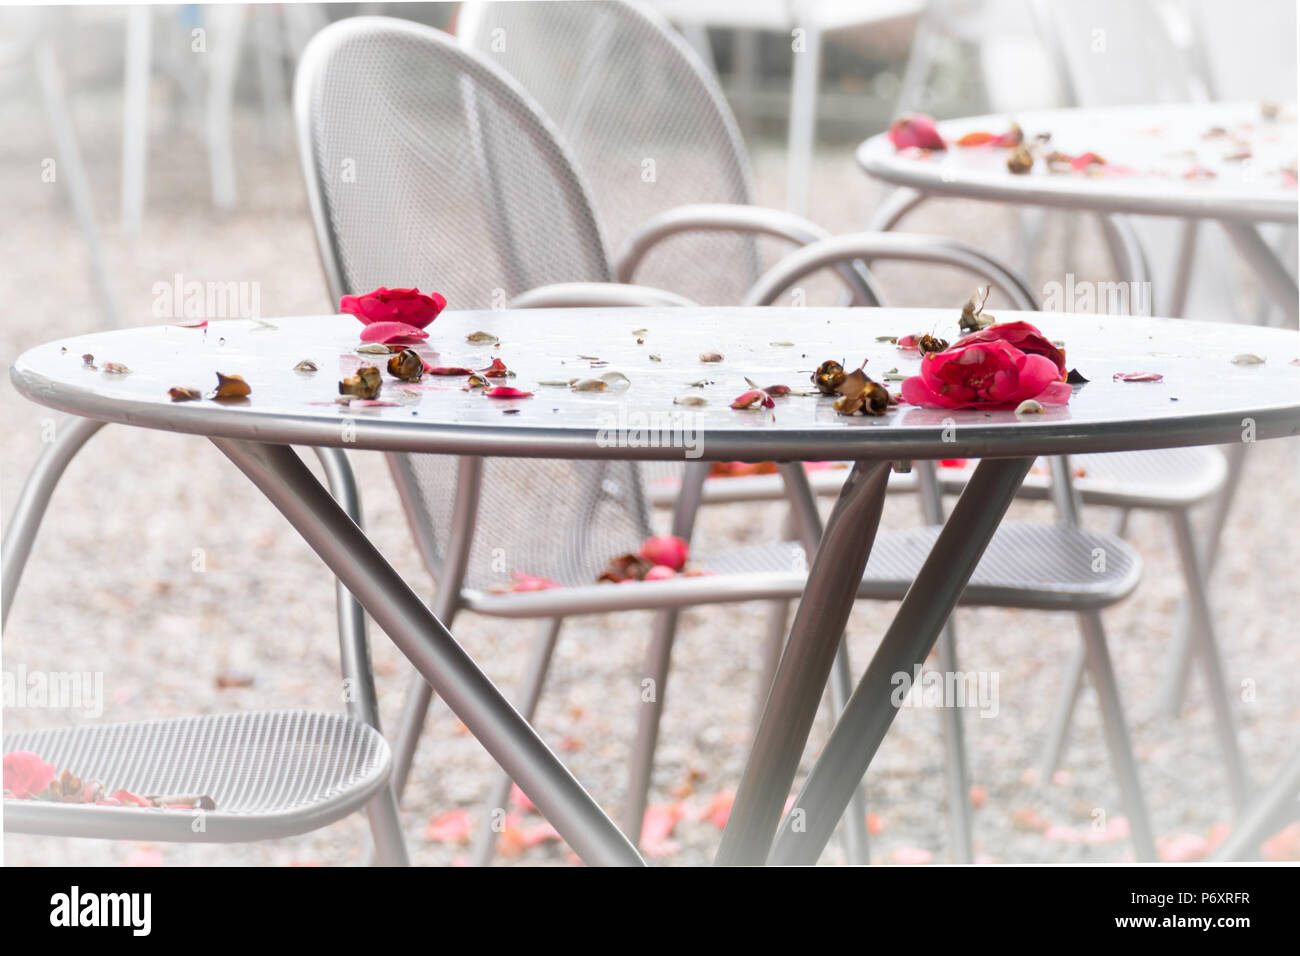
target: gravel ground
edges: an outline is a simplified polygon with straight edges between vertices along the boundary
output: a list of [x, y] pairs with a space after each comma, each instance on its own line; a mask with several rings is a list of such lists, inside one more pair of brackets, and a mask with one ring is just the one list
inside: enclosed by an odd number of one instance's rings
[[[248, 483], [200, 439], [110, 427], [70, 467], [47, 517], [9, 623], [3, 667], [103, 672], [106, 719], [114, 721], [240, 709], [338, 706], [332, 582], [317, 559]], [[208, 204], [204, 160], [191, 130], [167, 125], [152, 136], [147, 217], [140, 237], [123, 237], [116, 225], [120, 102], [107, 93], [79, 93], [77, 112], [122, 314], [131, 323], [148, 323], [153, 282], [187, 278], [260, 282], [263, 315], [314, 313], [328, 308], [294, 159], [267, 146], [252, 114], [237, 120], [240, 201], [236, 212], [219, 216]], [[1084, 697], [1063, 772], [1043, 783], [1031, 775], [1076, 633], [1070, 616], [981, 609], [958, 615], [963, 668], [998, 675], [1000, 695], [997, 717], [967, 716], [978, 854], [989, 861], [1121, 860], [1131, 855], [1126, 841], [1085, 839], [1097, 812], [1122, 816], [1091, 691]], [[1300, 724], [1300, 647], [1294, 640], [1300, 541], [1287, 530], [1300, 503], [1297, 443], [1269, 441], [1252, 450], [1235, 513], [1222, 542], [1214, 599], [1230, 684], [1254, 689], [1236, 707], [1250, 768], [1263, 780], [1293, 749]], [[658, 863], [691, 864], [709, 861], [720, 836], [708, 814], [737, 783], [746, 753], [765, 609], [749, 605], [688, 611], [682, 619], [651, 802], [683, 811]], [[1172, 538], [1159, 517], [1135, 515], [1128, 535], [1147, 562], [1139, 592], [1105, 615], [1155, 826], [1161, 837], [1204, 837], [1231, 812], [1208, 707], [1198, 681], [1181, 720], [1160, 716], [1156, 701], [1180, 589]], [[52, 148], [29, 90], [4, 91], [14, 133], [0, 140], [0, 189], [11, 226], [0, 232], [0, 296], [10, 304], [0, 341], [5, 362], [29, 346], [97, 324], [81, 238], [57, 187], [40, 183], [40, 161]], [[620, 805], [650, 616], [575, 618], [566, 627], [536, 725], [605, 807]], [[901, 713], [866, 778], [877, 860], [948, 859], [947, 806], [938, 711]], [[6, 836], [8, 864], [346, 864], [359, 862], [367, 836], [363, 818], [355, 816], [320, 832], [289, 840], [237, 846], [162, 846]], [[430, 713], [406, 801], [405, 827], [414, 862], [442, 866], [464, 859], [463, 845], [425, 839], [427, 821], [458, 807], [477, 813], [493, 764], [444, 704]], [[857, 228], [881, 196], [854, 168], [848, 145], [821, 150], [815, 174], [812, 216], [837, 232]], [[373, 539], [420, 594], [430, 592], [381, 459], [355, 454]], [[957, 235], [1019, 262], [1020, 218], [1010, 211], [946, 201], [924, 209], [908, 227]], [[57, 415], [19, 399], [6, 379], [0, 389], [7, 445], [0, 487], [6, 516]], [[501, 687], [517, 687], [536, 627], [465, 615], [456, 634]], [[784, 510], [767, 505], [710, 507], [700, 519], [699, 542], [710, 547], [776, 535]], [[1051, 219], [1032, 266], [1036, 282], [1062, 276], [1062, 240], [1072, 231], [1076, 272], [1084, 279], [1102, 267], [1095, 238], [1086, 226]], [[917, 267], [880, 270], [898, 305], [960, 304], [969, 284], [956, 276]], [[376, 628], [372, 636], [385, 725], [395, 726], [410, 668]], [[861, 602], [850, 620], [851, 657], [861, 667], [892, 615], [892, 606]], [[759, 144], [755, 158], [762, 200], [779, 206], [784, 178], [779, 147]], [[36, 709], [9, 709], [5, 730], [60, 724], [82, 716]], [[505, 862], [560, 865], [572, 860], [563, 845], [544, 841]], [[917, 520], [916, 503], [896, 497], [885, 510], [884, 527], [909, 527]], [[1051, 518], [1046, 507], [1017, 503], [1014, 518]], [[252, 686], [220, 689], [222, 675], [248, 675]], [[816, 755], [828, 729], [821, 719], [807, 752]], [[1089, 514], [1089, 524], [1107, 528], [1110, 515]], [[205, 571], [193, 571], [196, 548], [205, 553]], [[834, 843], [824, 861], [843, 859]]]

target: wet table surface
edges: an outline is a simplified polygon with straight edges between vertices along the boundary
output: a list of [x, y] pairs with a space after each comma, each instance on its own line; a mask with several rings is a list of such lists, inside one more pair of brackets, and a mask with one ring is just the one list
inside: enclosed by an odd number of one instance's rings
[[[360, 323], [349, 315], [214, 321], [205, 328], [142, 327], [57, 340], [25, 352], [10, 370], [17, 389], [33, 401], [85, 417], [180, 432], [269, 442], [389, 450], [545, 457], [726, 460], [996, 457], [1125, 450], [1241, 441], [1246, 433], [1260, 439], [1300, 433], [1300, 338], [1295, 331], [1154, 318], [1004, 312], [999, 320], [1028, 319], [1065, 347], [1067, 363], [1091, 381], [1075, 388], [1070, 404], [1019, 417], [1012, 411], [947, 410], [901, 405], [880, 417], [842, 417], [824, 395], [777, 397], [774, 409], [733, 410], [728, 405], [753, 382], [811, 392], [810, 372], [832, 357], [852, 369], [865, 359], [867, 373], [897, 393], [897, 376], [915, 374], [921, 359], [882, 338], [922, 332], [956, 340], [958, 310], [804, 308], [708, 309], [691, 308], [445, 312], [417, 349], [431, 365], [481, 367], [500, 357], [516, 375], [491, 381], [534, 393], [531, 398], [495, 399], [464, 389], [465, 377], [426, 377], [414, 385], [384, 375], [379, 405], [338, 405], [338, 381], [364, 364], [386, 366], [386, 355], [358, 354]], [[182, 386], [212, 392], [217, 372], [242, 375], [252, 388], [248, 399], [171, 402], [168, 388]], [[602, 376], [615, 380], [602, 391], [577, 391], [558, 383]], [[1159, 372], [1159, 382], [1115, 382], [1115, 373]], [[468, 342], [476, 331], [496, 336], [496, 345]], [[316, 373], [294, 370], [302, 359], [315, 363]], [[1241, 355], [1256, 355], [1263, 363], [1239, 364]], [[701, 360], [714, 351], [721, 361]]]
[[856, 158], [866, 172], [879, 180], [933, 194], [1105, 212], [1295, 224], [1297, 220], [1296, 158], [1297, 134], [1295, 107], [1282, 107], [1275, 118], [1266, 118], [1258, 103], [1180, 105], [1049, 110], [956, 119], [937, 123], [940, 134], [951, 144], [963, 135], [977, 131], [1003, 134], [1015, 119], [1030, 145], [1038, 134], [1050, 134], [1050, 140], [1034, 149], [1042, 155], [1054, 150], [1073, 156], [1093, 152], [1107, 161], [1082, 171], [1050, 172], [1040, 157], [1029, 174], [1011, 174], [1006, 165], [1009, 149], [995, 146], [950, 146], [945, 151], [897, 150], [883, 133], [860, 144]]

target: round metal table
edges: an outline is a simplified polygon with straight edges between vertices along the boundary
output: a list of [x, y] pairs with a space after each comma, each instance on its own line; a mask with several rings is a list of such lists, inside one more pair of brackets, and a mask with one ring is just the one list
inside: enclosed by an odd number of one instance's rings
[[1178, 105], [1049, 110], [956, 119], [937, 124], [941, 135], [951, 144], [969, 132], [1003, 133], [1014, 117], [1030, 143], [1037, 134], [1051, 134], [1044, 148], [1075, 156], [1090, 152], [1103, 156], [1107, 165], [1069, 172], [1049, 172], [1040, 159], [1028, 174], [1012, 174], [1007, 168], [1008, 149], [989, 146], [961, 147], [952, 144], [944, 151], [897, 150], [884, 133], [864, 141], [857, 150], [857, 162], [870, 176], [904, 189], [891, 196], [872, 220], [872, 229], [888, 229], [927, 196], [945, 196], [1109, 214], [1128, 214], [1217, 220], [1293, 323], [1297, 318], [1297, 287], [1294, 279], [1254, 228], [1261, 223], [1297, 224], [1298, 212], [1296, 183], [1297, 130], [1294, 110], [1288, 109], [1275, 119], [1264, 119], [1259, 104], [1182, 104]]
[[[645, 309], [445, 312], [419, 350], [430, 364], [481, 367], [500, 356], [516, 374], [510, 385], [534, 393], [530, 398], [496, 399], [461, 389], [463, 378], [430, 378], [416, 387], [385, 378], [379, 406], [337, 405], [337, 382], [363, 364], [383, 364], [384, 356], [357, 354], [359, 325], [347, 315], [212, 322], [207, 328], [141, 327], [56, 341], [25, 352], [10, 370], [15, 387], [30, 400], [88, 419], [208, 436], [278, 508], [583, 859], [595, 863], [639, 863], [635, 849], [331, 497], [290, 446], [296, 444], [368, 450], [565, 458], [751, 460], [849, 459], [856, 462], [825, 529], [722, 841], [720, 862], [815, 862], [896, 713], [890, 700], [891, 676], [923, 662], [1035, 456], [1250, 441], [1300, 434], [1300, 340], [1295, 332], [1170, 320], [1061, 314], [1021, 315], [1066, 345], [1068, 363], [1089, 379], [1066, 405], [1018, 417], [1011, 411], [939, 410], [902, 406], [878, 418], [845, 418], [822, 396], [790, 394], [770, 409], [730, 409], [746, 380], [806, 389], [809, 372], [824, 359], [865, 360], [873, 377], [915, 372], [919, 359], [881, 338], [925, 331], [954, 338], [957, 310], [759, 309]], [[778, 823], [871, 548], [891, 461], [953, 457], [982, 458], [779, 832]], [[253, 390], [245, 400], [172, 402], [167, 389], [179, 386], [211, 391], [218, 372], [242, 375]], [[582, 392], [544, 383], [613, 373], [627, 375], [627, 386]], [[1116, 373], [1159, 372], [1162, 381], [1115, 381]], [[498, 342], [473, 345], [467, 337], [482, 330]], [[1244, 352], [1265, 360], [1257, 365], [1232, 362]], [[303, 359], [315, 363], [315, 373], [294, 370]], [[705, 405], [674, 403], [686, 395], [704, 399]]]

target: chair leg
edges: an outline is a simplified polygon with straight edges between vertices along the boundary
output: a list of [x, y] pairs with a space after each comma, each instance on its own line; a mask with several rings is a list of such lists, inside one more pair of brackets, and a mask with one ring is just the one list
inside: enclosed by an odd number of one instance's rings
[[1240, 817], [1229, 836], [1211, 855], [1211, 861], [1218, 862], [1244, 859], [1258, 851], [1260, 843], [1296, 811], [1296, 800], [1300, 792], [1300, 750], [1297, 750], [1274, 779], [1255, 801]]
[[[622, 830], [632, 843], [639, 847], [653, 768], [653, 763], [665, 697], [670, 660], [679, 614], [678, 608], [660, 610], [656, 617], [654, 631], [645, 664], [636, 738], [630, 760], [628, 790], [621, 823]], [[645, 695], [646, 688], [652, 693], [648, 700]], [[647, 688], [645, 680], [651, 681]]]
[[[408, 682], [405, 701], [393, 747], [393, 764], [391, 784], [396, 799], [400, 805], [418, 743], [433, 695], [432, 687], [417, 672], [413, 672]], [[452, 623], [447, 620], [446, 627]]]
[[1096, 610], [1078, 613], [1078, 618], [1084, 638], [1087, 670], [1098, 695], [1108, 747], [1127, 814], [1138, 859], [1144, 862], [1157, 860], [1154, 838], [1141, 788], [1137, 767], [1100, 615]]
[[[866, 822], [867, 808], [864, 784], [860, 781], [855, 789], [842, 819], [842, 837], [848, 863], [852, 865], [866, 865], [870, 864], [869, 838]], [[832, 666], [829, 685], [830, 721], [832, 731], [853, 692], [852, 670], [848, 654], [846, 636], [842, 636]]]
[[1075, 649], [1067, 666], [1062, 692], [1049, 725], [1048, 736], [1040, 762], [1040, 779], [1045, 782], [1050, 779], [1059, 766], [1067, 741], [1073, 715], [1081, 697], [1084, 681], [1086, 649], [1081, 641]]
[[[534, 648], [525, 677], [518, 709], [525, 719], [532, 723], [564, 619], [557, 617], [545, 621], [542, 633]], [[470, 861], [472, 866], [486, 866], [490, 864], [495, 848], [499, 831], [493, 827], [498, 813], [503, 813], [508, 801], [512, 782], [509, 776], [498, 767], [493, 769], [493, 780], [481, 814], [481, 825], [472, 848]]]
[[1196, 624], [1187, 630], [1202, 665], [1214, 714], [1215, 727], [1223, 752], [1234, 804], [1239, 810], [1244, 809], [1249, 800], [1251, 785], [1236, 735], [1234, 718], [1211, 611], [1204, 585], [1206, 579], [1187, 510], [1170, 512], [1180, 555], [1190, 612]]
[[[973, 827], [970, 809], [970, 778], [961, 707], [946, 706], [941, 709], [942, 726], [946, 753], [945, 768], [949, 795], [954, 861], [958, 863], [973, 863]], [[954, 673], [958, 670], [955, 627], [950, 619], [940, 635], [938, 647], [940, 668], [946, 674]]]
[[56, 439], [43, 453], [26, 480], [8, 524], [0, 554], [0, 628], [7, 620], [9, 611], [38, 530], [53, 493], [66, 467], [84, 445], [105, 423], [89, 419], [73, 418], [62, 422]]

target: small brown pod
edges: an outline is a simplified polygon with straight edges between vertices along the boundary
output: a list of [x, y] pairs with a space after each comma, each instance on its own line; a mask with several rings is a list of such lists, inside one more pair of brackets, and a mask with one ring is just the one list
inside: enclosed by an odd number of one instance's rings
[[423, 374], [424, 366], [423, 360], [418, 353], [411, 349], [404, 349], [389, 358], [387, 365], [389, 373], [395, 377], [404, 381], [415, 382], [420, 380]]
[[379, 370], [373, 366], [361, 366], [355, 375], [344, 379], [339, 384], [339, 394], [353, 396], [365, 399], [374, 399], [379, 393], [382, 381]]

